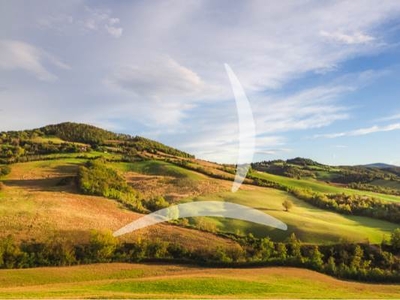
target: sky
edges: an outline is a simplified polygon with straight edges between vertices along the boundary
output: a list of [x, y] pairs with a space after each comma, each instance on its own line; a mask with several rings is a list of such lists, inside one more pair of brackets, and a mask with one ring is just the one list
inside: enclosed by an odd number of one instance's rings
[[255, 161], [304, 157], [333, 165], [351, 165], [381, 162], [400, 165], [400, 1], [348, 1], [191, 1], [106, 1], [60, 0], [12, 1], [0, 0], [0, 131], [29, 129], [67, 121], [87, 123], [117, 132], [144, 136], [191, 153], [202, 159], [226, 163], [236, 162], [238, 154], [238, 115], [232, 90], [224, 65], [229, 64], [245, 90], [253, 112], [256, 129]]

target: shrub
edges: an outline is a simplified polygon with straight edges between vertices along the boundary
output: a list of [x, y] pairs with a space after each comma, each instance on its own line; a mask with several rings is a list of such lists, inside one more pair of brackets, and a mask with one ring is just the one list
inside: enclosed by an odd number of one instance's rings
[[6, 166], [0, 166], [0, 177], [3, 176], [7, 175], [11, 172], [11, 168], [9, 166], [5, 165]]
[[170, 205], [169, 204], [165, 199], [165, 198], [161, 196], [156, 196], [158, 197], [153, 198], [146, 202], [145, 201], [145, 206], [151, 211], [156, 211], [161, 209], [166, 208]]

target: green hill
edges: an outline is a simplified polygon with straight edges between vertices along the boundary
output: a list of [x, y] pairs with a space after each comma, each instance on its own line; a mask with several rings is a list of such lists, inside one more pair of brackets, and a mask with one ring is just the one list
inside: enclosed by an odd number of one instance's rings
[[[323, 172], [328, 179], [345, 174], [349, 178], [374, 178], [373, 183], [383, 185], [396, 180], [394, 173], [351, 167], [330, 167], [305, 158], [254, 164], [246, 180], [237, 193], [231, 193], [231, 187], [236, 167], [199, 160], [186, 153], [145, 138], [116, 134], [86, 124], [63, 123], [32, 130], [1, 133], [0, 176], [0, 266], [20, 267], [102, 262], [93, 252], [93, 232], [114, 231], [149, 212], [175, 204], [193, 201], [225, 201], [253, 207], [285, 222], [289, 230], [283, 231], [252, 223], [232, 219], [201, 217], [186, 218], [156, 225], [123, 236], [112, 250], [108, 261], [168, 260], [174, 262], [181, 260], [214, 265], [224, 264], [240, 266], [244, 264], [301, 266], [340, 277], [363, 280], [392, 281], [398, 276], [398, 259], [395, 246], [388, 242], [396, 228], [400, 227], [398, 222], [400, 197], [383, 190], [379, 193], [350, 188], [346, 185], [319, 179]], [[352, 268], [354, 257], [358, 252], [360, 264], [356, 269]], [[270, 174], [270, 170], [287, 170], [287, 174]], [[281, 204], [286, 201], [293, 204], [288, 211]], [[106, 236], [100, 242], [108, 241]]]

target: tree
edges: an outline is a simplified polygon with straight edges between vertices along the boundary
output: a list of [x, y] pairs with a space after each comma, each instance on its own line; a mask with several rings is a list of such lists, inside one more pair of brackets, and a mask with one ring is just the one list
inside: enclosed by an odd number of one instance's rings
[[350, 263], [350, 267], [357, 269], [359, 269], [361, 266], [362, 260], [364, 255], [364, 251], [362, 249], [358, 244], [355, 249]]
[[332, 256], [330, 256], [325, 267], [326, 272], [331, 275], [335, 275], [337, 271], [335, 260], [336, 259]]
[[391, 244], [394, 250], [396, 251], [400, 251], [400, 228], [396, 228], [391, 235]]
[[91, 257], [94, 261], [101, 262], [109, 262], [113, 256], [116, 249], [118, 245], [118, 241], [112, 234], [110, 231], [100, 232], [94, 230], [91, 232], [90, 243]]
[[289, 200], [285, 200], [282, 204], [282, 205], [285, 209], [285, 211], [289, 211], [293, 206], [293, 202]]
[[278, 243], [277, 246], [276, 253], [277, 251], [277, 256], [281, 261], [285, 261], [287, 258], [287, 249], [285, 244], [283, 243]]
[[310, 262], [312, 267], [318, 270], [319, 270], [322, 268], [323, 264], [323, 255], [319, 250], [318, 246], [316, 245], [314, 245], [312, 251], [311, 249]]
[[274, 248], [274, 243], [268, 238], [264, 238], [262, 239], [261, 239], [259, 247], [259, 256], [261, 260], [266, 261], [269, 259], [273, 252]]
[[297, 261], [302, 263], [304, 260], [301, 253], [301, 243], [297, 238], [295, 234], [293, 232], [288, 240], [288, 244], [291, 250], [290, 254], [291, 256], [292, 257], [296, 259]]

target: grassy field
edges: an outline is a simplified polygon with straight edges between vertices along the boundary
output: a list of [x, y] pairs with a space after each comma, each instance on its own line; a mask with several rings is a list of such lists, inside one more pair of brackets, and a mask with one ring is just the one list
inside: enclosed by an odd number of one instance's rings
[[143, 174], [150, 175], [169, 176], [177, 178], [189, 178], [195, 180], [201, 180], [207, 177], [206, 176], [183, 168], [166, 162], [159, 161], [153, 160], [143, 161], [132, 163], [116, 163], [110, 164], [117, 169], [124, 172], [135, 172]]
[[371, 184], [384, 187], [393, 189], [397, 189], [400, 190], [400, 182], [396, 181], [392, 181], [379, 179], [380, 180], [375, 180], [371, 182]]
[[[87, 242], [91, 229], [114, 231], [138, 218], [143, 215], [127, 210], [116, 201], [100, 197], [81, 195], [77, 193], [74, 186], [57, 186], [60, 177], [75, 174], [78, 165], [85, 160], [68, 159], [17, 164], [12, 166], [12, 171], [4, 180], [5, 187], [0, 196], [0, 236], [12, 235], [18, 240], [27, 240], [34, 239], [38, 241], [42, 241], [54, 235], [65, 236], [77, 242]], [[207, 248], [219, 246], [226, 248], [236, 247], [236, 243], [230, 240], [222, 238], [210, 233], [200, 233], [199, 231], [165, 224], [161, 224], [124, 236], [123, 240], [131, 240], [139, 237], [151, 240], [156, 239], [178, 243], [189, 249]]]
[[358, 195], [366, 195], [378, 198], [383, 200], [390, 201], [400, 202], [400, 197], [398, 196], [382, 194], [372, 192], [356, 190], [328, 184], [314, 180], [297, 179], [281, 176], [271, 174], [262, 172], [256, 172], [254, 175], [260, 178], [265, 179], [283, 184], [287, 186], [302, 188], [307, 189], [312, 189], [313, 191], [325, 193], [342, 193]]
[[0, 270], [0, 298], [170, 298], [347, 298], [369, 298], [397, 298], [400, 293], [400, 285], [378, 285], [341, 281], [309, 270], [290, 268], [224, 269], [214, 269], [189, 266], [138, 264], [100, 264], [83, 266], [52, 268], [43, 268], [20, 270]]
[[[279, 219], [288, 225], [288, 230], [284, 231], [270, 228], [252, 223], [238, 220], [215, 218], [208, 218], [209, 221], [214, 223], [218, 229], [225, 232], [240, 233], [246, 234], [251, 233], [259, 237], [269, 236], [275, 240], [282, 241], [293, 232], [304, 242], [321, 244], [338, 242], [342, 239], [363, 242], [368, 240], [373, 243], [381, 243], [383, 236], [388, 236], [398, 225], [380, 220], [373, 219], [365, 217], [351, 216], [347, 216], [313, 207], [303, 201], [299, 200], [284, 192], [272, 189], [268, 189], [250, 186], [244, 186], [243, 189], [236, 193], [224, 192], [216, 194], [185, 199], [185, 201], [197, 201], [214, 200], [227, 201], [252, 207], [258, 209]], [[283, 210], [282, 203], [284, 199], [289, 199], [294, 203], [294, 207], [288, 212]]]
[[[282, 191], [246, 185], [237, 193], [230, 193], [230, 182], [212, 179], [200, 174], [163, 162], [146, 161], [135, 163], [116, 163], [112, 165], [125, 174], [134, 187], [156, 194], [165, 195], [178, 201], [209, 200], [223, 200], [249, 206], [263, 211], [285, 222], [288, 226], [288, 231], [283, 231], [239, 220], [212, 218], [205, 219], [220, 231], [244, 234], [251, 233], [259, 237], [267, 236], [281, 242], [293, 232], [304, 242], [321, 244], [338, 242], [342, 239], [363, 242], [368, 239], [371, 243], [380, 243], [383, 237], [389, 235], [398, 225], [383, 221], [364, 217], [346, 216], [316, 208]], [[52, 232], [61, 232], [77, 238], [85, 238], [90, 229], [108, 229], [115, 230], [140, 216], [141, 215], [126, 210], [115, 201], [97, 197], [79, 195], [73, 186], [57, 186], [58, 178], [75, 174], [79, 165], [86, 160], [72, 158], [68, 159], [23, 163], [13, 165], [11, 174], [4, 179], [6, 187], [0, 199], [0, 223], [3, 235], [10, 233], [21, 239], [31, 237], [38, 239]], [[224, 240], [210, 234], [163, 224], [144, 231], [146, 235], [157, 238], [182, 241], [186, 244], [192, 243], [193, 247], [201, 246], [204, 240], [210, 239], [219, 244], [228, 244]], [[295, 206], [288, 212], [283, 211], [282, 202], [289, 198]], [[187, 180], [191, 182], [191, 186], [187, 186]]]

